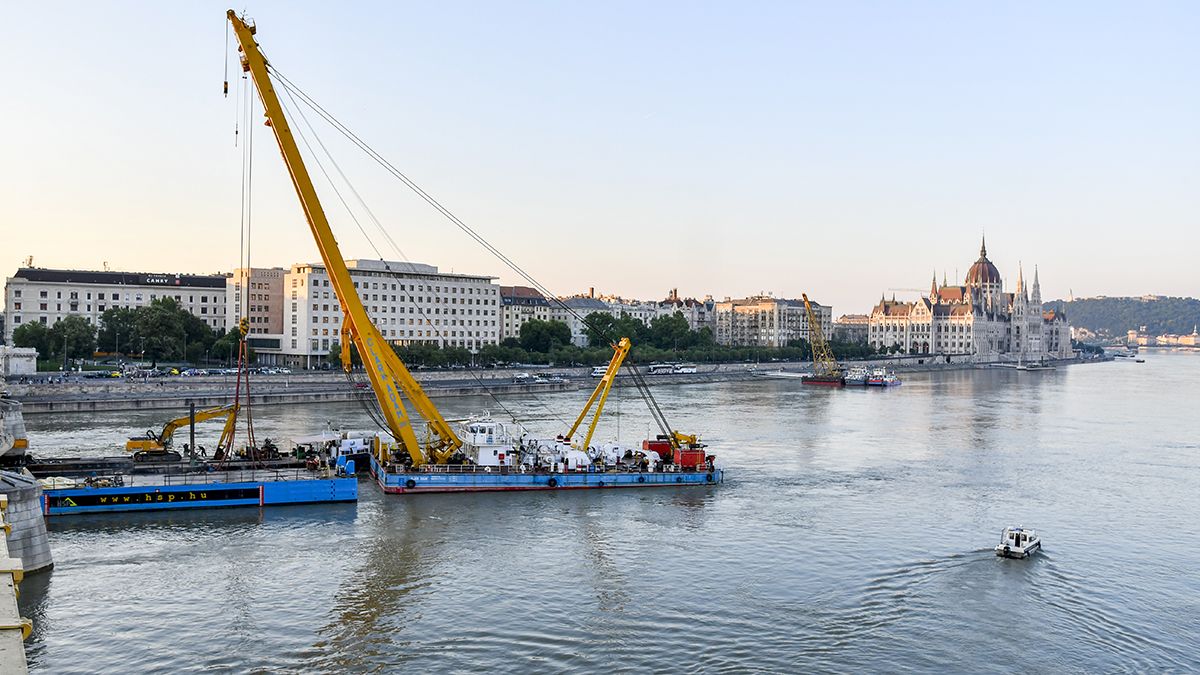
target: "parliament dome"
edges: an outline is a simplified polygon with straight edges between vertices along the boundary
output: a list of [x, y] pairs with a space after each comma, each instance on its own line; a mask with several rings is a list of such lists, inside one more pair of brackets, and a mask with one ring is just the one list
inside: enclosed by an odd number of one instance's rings
[[965, 281], [966, 285], [971, 286], [979, 286], [989, 284], [1002, 285], [1000, 273], [993, 263], [987, 258], [985, 241], [981, 242], [980, 257], [970, 268], [967, 274]]

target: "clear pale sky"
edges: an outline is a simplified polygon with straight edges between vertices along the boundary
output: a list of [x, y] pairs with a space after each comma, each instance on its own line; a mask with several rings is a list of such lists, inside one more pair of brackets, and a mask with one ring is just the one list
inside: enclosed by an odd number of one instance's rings
[[[886, 288], [927, 288], [933, 271], [965, 274], [986, 231], [991, 258], [1011, 282], [1019, 262], [1040, 267], [1044, 297], [1139, 294], [1200, 295], [1200, 3], [438, 2], [338, 3], [256, 2], [246, 7], [271, 62], [414, 179], [559, 294], [597, 290], [653, 300], [675, 286], [685, 295], [739, 296], [764, 291], [791, 298], [805, 291], [839, 313], [867, 310]], [[0, 110], [0, 272], [8, 276], [31, 254], [38, 266], [180, 272], [228, 271], [238, 264], [240, 150], [234, 147], [235, 95], [223, 99], [226, 5], [212, 2], [22, 4], [4, 0], [0, 39], [5, 94]], [[454, 271], [517, 278], [460, 232], [326, 130], [321, 135], [408, 257]], [[267, 128], [256, 127], [253, 264], [282, 266], [319, 258]], [[347, 258], [376, 256], [326, 189], [327, 205]]]

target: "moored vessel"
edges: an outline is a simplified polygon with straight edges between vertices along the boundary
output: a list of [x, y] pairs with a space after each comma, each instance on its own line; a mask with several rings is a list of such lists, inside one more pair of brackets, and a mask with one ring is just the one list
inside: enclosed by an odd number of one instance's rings
[[866, 386], [871, 372], [866, 367], [856, 366], [849, 369], [845, 377], [845, 384], [848, 386]]
[[833, 374], [815, 374], [802, 375], [801, 380], [802, 384], [833, 387], [843, 387], [847, 384], [845, 378], [839, 375]]
[[723, 482], [723, 470], [717, 465], [715, 456], [706, 454], [701, 443], [680, 444], [676, 449], [665, 437], [644, 441], [641, 448], [626, 447], [616, 443], [596, 444], [582, 450], [565, 437], [537, 439], [513, 435], [509, 425], [489, 417], [465, 421], [457, 427], [467, 462], [459, 464], [414, 466], [390, 463], [385, 465], [372, 459], [372, 470], [384, 492], [396, 494], [448, 492], [573, 489], [632, 487], [713, 485]]
[[903, 382], [892, 372], [890, 372], [883, 368], [877, 368], [872, 371], [867, 380], [867, 385], [874, 387], [884, 387], [899, 386]]
[[331, 469], [316, 472], [294, 468], [290, 469], [253, 469], [238, 471], [176, 473], [170, 474], [121, 474], [76, 480], [58, 477], [43, 480], [43, 512], [46, 517], [106, 512], [191, 509], [244, 506], [266, 506], [357, 501], [357, 478], [337, 474]]

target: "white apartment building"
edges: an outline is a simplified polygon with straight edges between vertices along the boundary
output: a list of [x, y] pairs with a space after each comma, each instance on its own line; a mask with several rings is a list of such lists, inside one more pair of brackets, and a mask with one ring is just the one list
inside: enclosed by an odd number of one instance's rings
[[159, 298], [171, 297], [185, 310], [200, 318], [213, 330], [224, 331], [227, 326], [226, 291], [226, 274], [200, 275], [68, 270], [27, 267], [20, 269], [5, 282], [4, 343], [11, 344], [13, 330], [26, 323], [39, 322], [50, 327], [68, 315], [80, 315], [94, 325], [99, 325], [100, 317], [106, 310], [119, 307], [133, 309], [147, 305]]
[[587, 294], [561, 298], [551, 303], [549, 310], [549, 318], [566, 323], [571, 328], [572, 344], [585, 347], [589, 345], [585, 325], [575, 314], [585, 317], [594, 312], [606, 313], [616, 318], [628, 317], [650, 326], [655, 319], [679, 313], [683, 315], [691, 330], [699, 330], [704, 327], [713, 328], [715, 303], [710, 295], [702, 301], [691, 298], [680, 298], [677, 291], [673, 289], [665, 300], [659, 301], [631, 300], [612, 295], [596, 296], [593, 288]]
[[[756, 296], [750, 298], [734, 300], [729, 299], [715, 304], [715, 338], [718, 344], [732, 346], [784, 347], [794, 340], [800, 339], [811, 341], [807, 314], [802, 300], [773, 298], [768, 296]], [[825, 338], [829, 338], [832, 321], [832, 308], [809, 301]]]
[[[395, 345], [430, 343], [445, 347], [461, 347], [476, 351], [485, 345], [498, 344], [500, 337], [500, 290], [495, 277], [440, 273], [433, 265], [377, 260], [347, 260], [351, 277], [369, 316], [384, 338]], [[282, 298], [283, 333], [279, 335], [265, 334], [250, 342], [268, 364], [276, 354], [278, 362], [307, 367], [328, 354], [334, 342], [339, 344], [343, 313], [323, 263], [294, 264], [284, 276]], [[280, 343], [276, 349], [270, 345], [277, 337]]]
[[637, 320], [648, 327], [663, 311], [660, 307], [659, 303], [651, 301], [629, 300], [616, 296], [602, 296], [598, 298], [608, 306], [608, 311], [616, 318], [629, 317]]

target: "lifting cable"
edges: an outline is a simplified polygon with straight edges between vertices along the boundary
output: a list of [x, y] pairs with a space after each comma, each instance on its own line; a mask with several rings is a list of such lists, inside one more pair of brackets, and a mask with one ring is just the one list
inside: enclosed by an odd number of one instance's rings
[[[326, 168], [320, 156], [309, 141], [302, 127], [295, 123], [297, 116], [308, 129], [313, 138], [344, 183], [396, 253], [406, 262], [412, 262], [387, 231], [342, 169], [310, 122], [288, 87], [282, 87], [295, 108], [295, 114], [282, 97], [280, 101], [285, 113], [292, 121], [291, 126], [306, 148], [339, 201], [388, 272], [396, 279], [397, 273], [391, 270], [378, 246], [367, 232]], [[505, 406], [495, 393], [477, 373], [469, 371], [477, 383], [514, 422], [524, 428], [515, 414]], [[401, 290], [423, 319], [444, 343], [446, 339], [439, 327], [428, 317], [407, 288], [402, 284]], [[391, 431], [378, 411], [363, 398], [356, 397], [373, 422], [383, 431]], [[349, 371], [344, 371], [348, 382], [355, 386], [362, 382]], [[542, 405], [553, 414], [551, 409], [539, 400]]]
[[[417, 195], [546, 297], [550, 299], [591, 329], [611, 342], [615, 342], [612, 332], [597, 325], [569, 306], [497, 248], [429, 194], [360, 138], [268, 62], [268, 68], [277, 78], [281, 86], [290, 96], [294, 95], [378, 164]], [[649, 386], [635, 364], [629, 363], [629, 369], [634, 383], [663, 434], [669, 437], [673, 434], [670, 425], [652, 393]]]
[[[249, 327], [243, 325], [243, 319], [248, 321], [249, 301], [249, 283], [251, 254], [253, 169], [253, 99], [251, 95], [249, 78], [242, 75], [242, 86], [237, 91], [234, 99], [239, 112], [235, 119], [235, 143], [236, 147], [239, 122], [244, 122], [248, 137], [242, 145], [239, 250], [239, 266], [246, 271], [241, 282], [241, 297], [235, 312], [239, 320], [235, 327], [239, 332], [238, 357], [234, 399], [234, 404], [240, 407], [244, 379], [247, 446], [253, 458], [257, 458], [251, 401], [249, 361], [249, 350], [246, 337]], [[221, 465], [233, 457], [236, 433], [230, 438], [230, 447], [224, 449]]]

